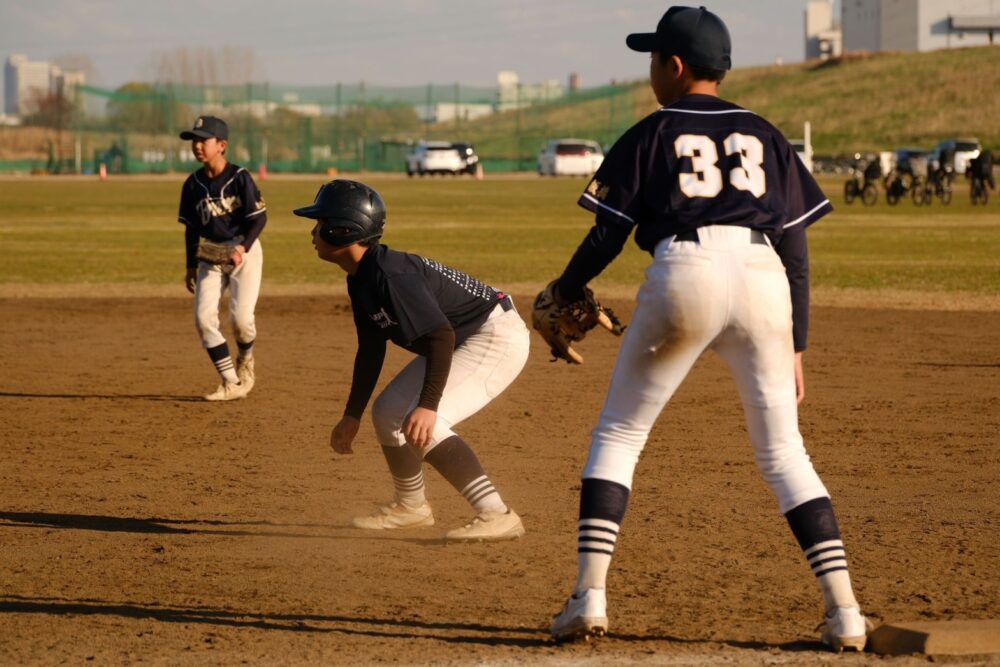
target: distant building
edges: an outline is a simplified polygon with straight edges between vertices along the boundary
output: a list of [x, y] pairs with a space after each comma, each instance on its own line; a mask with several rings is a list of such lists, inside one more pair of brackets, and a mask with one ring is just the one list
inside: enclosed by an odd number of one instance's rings
[[939, 49], [978, 46], [993, 44], [995, 34], [1000, 33], [1000, 0], [841, 0], [841, 26], [843, 34], [843, 48], [845, 52], [861, 50], [874, 51], [930, 51]]
[[74, 87], [85, 83], [85, 75], [81, 72], [64, 71], [46, 61], [29, 61], [24, 54], [12, 54], [7, 58], [4, 68], [4, 114], [11, 116], [22, 116], [32, 111], [29, 106], [33, 99], [39, 95], [61, 92], [67, 96], [71, 95]]
[[497, 111], [501, 112], [561, 98], [564, 94], [561, 84], [556, 80], [550, 80], [540, 84], [531, 85], [520, 83], [517, 73], [512, 71], [500, 71], [497, 75]]
[[842, 34], [839, 24], [835, 21], [834, 14], [833, 0], [810, 0], [807, 4], [805, 12], [805, 56], [807, 60], [814, 59], [826, 59], [841, 55], [842, 47]]
[[495, 111], [492, 104], [439, 102], [428, 105], [419, 105], [415, 107], [418, 116], [422, 122], [437, 123], [457, 120], [466, 121], [490, 115]]

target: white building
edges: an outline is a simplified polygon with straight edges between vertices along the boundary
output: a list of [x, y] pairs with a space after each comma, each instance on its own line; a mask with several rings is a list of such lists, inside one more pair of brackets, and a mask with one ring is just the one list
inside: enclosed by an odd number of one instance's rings
[[810, 0], [807, 4], [805, 12], [805, 59], [825, 59], [841, 55], [842, 47], [842, 35], [840, 27], [834, 17], [833, 0]]
[[39, 96], [60, 92], [71, 96], [73, 87], [85, 83], [85, 75], [81, 72], [65, 72], [46, 61], [30, 61], [23, 54], [12, 54], [7, 59], [4, 69], [4, 113], [13, 116], [21, 116], [31, 112], [30, 103]]
[[429, 105], [420, 105], [416, 107], [417, 114], [421, 121], [433, 123], [455, 121], [455, 120], [466, 121], [472, 120], [492, 114], [494, 109], [492, 104], [439, 102]]
[[841, 23], [844, 51], [931, 51], [937, 49], [982, 46], [994, 43], [994, 35], [1000, 34], [1000, 0], [841, 0]]
[[541, 84], [521, 84], [517, 73], [512, 71], [500, 71], [497, 75], [497, 86], [498, 92], [497, 111], [500, 112], [558, 99], [564, 95], [560, 82], [556, 80], [549, 80]]

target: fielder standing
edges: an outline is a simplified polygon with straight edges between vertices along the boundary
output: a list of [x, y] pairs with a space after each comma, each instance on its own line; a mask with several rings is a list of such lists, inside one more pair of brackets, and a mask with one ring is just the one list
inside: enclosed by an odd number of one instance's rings
[[[203, 398], [210, 401], [222, 401], [244, 398], [254, 386], [255, 376], [253, 350], [256, 337], [255, 308], [260, 291], [263, 257], [259, 236], [267, 221], [265, 203], [252, 177], [246, 169], [228, 162], [225, 155], [228, 144], [228, 127], [224, 121], [211, 115], [198, 118], [192, 130], [180, 133], [180, 139], [191, 140], [193, 156], [204, 166], [187, 177], [182, 189], [178, 221], [185, 225], [186, 269], [185, 285], [195, 296], [194, 304], [196, 324], [201, 341], [221, 378], [220, 387]], [[235, 366], [220, 327], [219, 304], [223, 291], [229, 287], [229, 309], [235, 331], [238, 353]]]
[[355, 528], [381, 530], [434, 525], [434, 516], [425, 496], [422, 460], [429, 462], [469, 503], [476, 515], [468, 524], [447, 532], [446, 539], [458, 541], [494, 541], [518, 538], [525, 533], [520, 517], [505, 504], [471, 448], [452, 428], [484, 407], [514, 380], [527, 361], [530, 336], [510, 297], [467, 275], [427, 258], [392, 250], [379, 243], [387, 216], [382, 196], [363, 183], [339, 178], [322, 186], [312, 205], [294, 210], [295, 214], [316, 221], [311, 234], [318, 257], [345, 270], [358, 340], [352, 384], [343, 416], [331, 432], [330, 445], [336, 452], [349, 455], [364, 412], [378, 380], [389, 341], [417, 355], [384, 389], [373, 405], [372, 418], [395, 488], [395, 499], [372, 514], [353, 519]]
[[592, 435], [589, 457], [583, 471], [578, 530], [578, 574], [572, 595], [550, 627], [556, 640], [603, 634], [607, 628], [605, 582], [632, 486], [634, 469], [654, 421], [700, 355], [711, 348], [728, 364], [738, 387], [758, 468], [770, 487], [823, 592], [826, 610], [821, 640], [835, 649], [863, 649], [869, 627], [852, 590], [844, 547], [828, 493], [811, 464], [798, 429], [797, 404], [804, 396], [801, 355], [806, 346], [809, 289], [806, 229], [831, 210], [831, 206], [782, 134], [764, 119], [718, 97], [718, 86], [731, 66], [729, 33], [722, 20], [704, 8], [670, 7], [653, 33], [628, 35], [627, 44], [632, 50], [651, 53], [649, 81], [662, 108], [632, 127], [613, 147], [578, 203], [596, 214], [595, 224], [554, 286], [560, 300], [577, 301], [584, 287], [615, 258], [634, 229], [637, 244], [654, 258], [638, 293], [636, 309], [618, 355], [605, 404]]

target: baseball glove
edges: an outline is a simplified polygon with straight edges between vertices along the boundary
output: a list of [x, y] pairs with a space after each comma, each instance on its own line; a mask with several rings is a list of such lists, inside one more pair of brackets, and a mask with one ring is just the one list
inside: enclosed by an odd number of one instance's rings
[[224, 273], [230, 273], [235, 269], [235, 265], [232, 260], [232, 256], [234, 249], [232, 246], [225, 244], [202, 239], [197, 248], [196, 257], [198, 260], [219, 266]]
[[583, 364], [583, 357], [572, 347], [572, 343], [582, 340], [588, 332], [599, 324], [613, 334], [619, 336], [624, 332], [625, 327], [610, 309], [601, 306], [590, 289], [585, 287], [583, 291], [583, 297], [577, 301], [567, 302], [557, 298], [555, 291], [555, 280], [537, 295], [533, 305], [532, 316], [533, 327], [538, 331], [549, 346], [553, 357], [552, 361], [562, 359], [571, 364]]

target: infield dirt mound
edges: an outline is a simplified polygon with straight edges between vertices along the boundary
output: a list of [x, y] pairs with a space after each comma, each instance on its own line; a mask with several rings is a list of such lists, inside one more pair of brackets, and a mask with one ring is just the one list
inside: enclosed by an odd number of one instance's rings
[[[600, 408], [618, 340], [595, 331], [581, 346], [586, 365], [552, 364], [537, 335], [527, 368], [506, 394], [457, 429], [473, 444], [504, 497], [523, 516], [528, 534], [520, 541], [491, 545], [446, 545], [439, 535], [469, 518], [467, 506], [434, 472], [427, 473], [438, 526], [376, 535], [349, 528], [350, 518], [388, 499], [392, 486], [367, 421], [351, 457], [334, 456], [326, 444], [349, 387], [355, 340], [345, 299], [264, 298], [259, 306], [258, 386], [247, 400], [220, 405], [197, 400], [218, 382], [194, 331], [188, 299], [0, 299], [0, 421], [3, 439], [0, 482], [0, 663], [146, 663], [665, 664], [885, 664], [869, 655], [838, 657], [822, 652], [813, 631], [821, 615], [821, 600], [811, 574], [754, 465], [734, 387], [719, 359], [709, 355], [700, 361], [653, 431], [640, 467], [609, 582], [611, 637], [591, 645], [552, 646], [544, 630], [569, 590], [574, 572], [578, 478], [590, 431]], [[1000, 617], [1000, 505], [996, 481], [1000, 473], [1000, 313], [815, 308], [806, 365], [807, 397], [800, 414], [805, 441], [837, 507], [859, 597], [875, 621]], [[394, 348], [382, 383], [409, 358]], [[628, 320], [629, 304], [609, 303]], [[923, 664], [916, 658], [900, 658], [890, 664]], [[524, 316], [529, 296], [516, 299]]]

